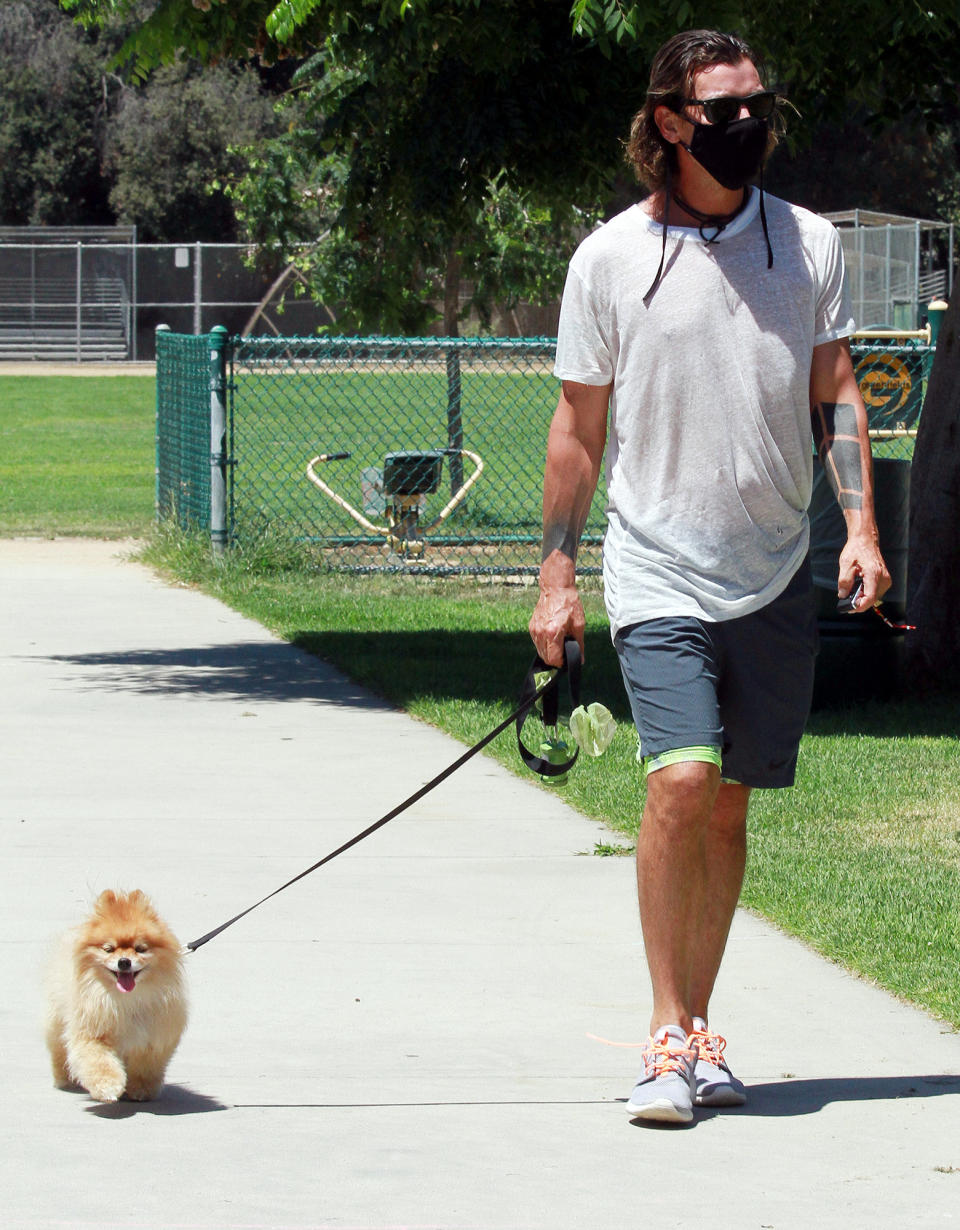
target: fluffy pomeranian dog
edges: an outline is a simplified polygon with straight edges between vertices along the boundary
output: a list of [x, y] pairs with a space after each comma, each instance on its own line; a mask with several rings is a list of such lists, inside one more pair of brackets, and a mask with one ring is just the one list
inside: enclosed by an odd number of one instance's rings
[[95, 1100], [112, 1103], [123, 1097], [140, 1102], [155, 1098], [162, 1088], [167, 1065], [179, 1042], [187, 1021], [187, 1005], [181, 965], [181, 946], [144, 893], [138, 890], [123, 895], [108, 890], [99, 895], [90, 918], [65, 935], [50, 971], [47, 1034], [55, 1085], [61, 1088], [83, 1087]]

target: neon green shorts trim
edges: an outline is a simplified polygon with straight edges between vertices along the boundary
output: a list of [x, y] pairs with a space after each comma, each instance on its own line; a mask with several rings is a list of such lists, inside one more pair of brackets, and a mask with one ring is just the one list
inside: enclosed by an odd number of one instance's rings
[[642, 748], [638, 745], [637, 760], [643, 767], [646, 775], [673, 764], [688, 762], [700, 762], [714, 764], [720, 769], [722, 765], [721, 748], [714, 746], [693, 746], [668, 750], [653, 756], [643, 756]]

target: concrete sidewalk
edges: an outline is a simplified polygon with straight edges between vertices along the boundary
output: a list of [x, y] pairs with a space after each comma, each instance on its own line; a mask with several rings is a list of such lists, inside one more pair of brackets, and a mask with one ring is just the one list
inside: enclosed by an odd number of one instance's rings
[[712, 1017], [727, 1039], [734, 1069], [751, 1087], [745, 1109], [701, 1114], [689, 1130], [631, 1124], [622, 1106], [635, 1078], [636, 1053], [599, 1044], [587, 1035], [638, 1042], [650, 1013], [629, 860], [586, 857], [605, 830], [567, 808], [561, 798], [479, 756], [383, 831], [273, 900], [188, 959], [193, 1016], [159, 1102], [108, 1106], [52, 1088], [40, 1026], [42, 965], [52, 936], [81, 918], [102, 887], [144, 887], [185, 943], [241, 910], [384, 813], [461, 754], [462, 746], [391, 708], [206, 596], [163, 583], [108, 543], [0, 541], [0, 781], [4, 1088], [0, 1208], [9, 1227], [353, 1228], [357, 1230], [562, 1230], [670, 1227], [803, 1229], [960, 1226], [960, 1037], [742, 913], [736, 919]]

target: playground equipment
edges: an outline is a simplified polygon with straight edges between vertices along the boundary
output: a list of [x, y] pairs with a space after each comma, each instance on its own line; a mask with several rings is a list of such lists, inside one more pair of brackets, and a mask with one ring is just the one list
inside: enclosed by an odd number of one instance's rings
[[[306, 476], [320, 491], [342, 508], [366, 531], [384, 536], [389, 550], [401, 557], [410, 558], [423, 555], [425, 547], [425, 535], [442, 523], [460, 504], [482, 473], [484, 466], [479, 455], [467, 449], [444, 448], [427, 451], [400, 451], [387, 454], [382, 469], [372, 467], [364, 470], [360, 479], [365, 507], [363, 513], [330, 487], [317, 473], [317, 465], [349, 459], [349, 452], [319, 454], [311, 459], [306, 468]], [[468, 457], [474, 466], [473, 472], [453, 493], [441, 511], [427, 523], [421, 523], [427, 496], [436, 493], [439, 488], [444, 456], [451, 458]], [[379, 515], [386, 519], [387, 525], [378, 524], [368, 518]]]

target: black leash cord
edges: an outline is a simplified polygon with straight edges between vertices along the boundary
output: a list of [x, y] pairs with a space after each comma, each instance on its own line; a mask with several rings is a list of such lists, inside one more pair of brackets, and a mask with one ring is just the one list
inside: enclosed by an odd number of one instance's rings
[[[559, 676], [567, 670], [569, 662], [574, 655], [579, 667], [579, 648], [575, 642], [568, 641], [567, 646], [573, 644], [576, 655], [566, 648], [564, 666], [543, 686], [529, 693], [525, 692], [514, 712], [433, 779], [381, 818], [272, 892], [219, 926], [185, 946], [192, 953], [264, 903], [361, 842], [418, 801], [456, 771], [531, 708], [550, 689], [556, 691]], [[528, 681], [535, 669], [550, 669], [537, 658], [527, 677]]]

